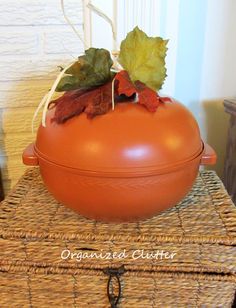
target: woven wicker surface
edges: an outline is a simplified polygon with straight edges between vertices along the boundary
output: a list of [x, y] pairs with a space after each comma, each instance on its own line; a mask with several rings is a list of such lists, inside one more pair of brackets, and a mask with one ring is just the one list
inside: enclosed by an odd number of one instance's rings
[[[43, 308], [59, 307], [70, 308], [110, 308], [106, 293], [107, 278], [102, 272], [90, 270], [78, 270], [72, 274], [62, 272], [53, 274], [38, 272], [35, 274], [31, 272], [23, 272], [27, 269], [20, 269], [20, 273], [12, 269], [12, 272], [6, 272], [1, 274], [0, 287], [0, 308], [24, 307]], [[201, 307], [208, 307], [213, 308], [218, 307], [227, 308], [231, 308], [234, 296], [236, 284], [217, 276], [213, 278], [209, 275], [189, 274], [177, 274], [157, 273], [147, 274], [126, 272], [121, 280], [122, 288], [122, 296], [118, 306], [120, 308], [158, 308], [163, 307], [168, 308]]]
[[[101, 270], [107, 267], [117, 267], [124, 264], [126, 271], [122, 278], [123, 289], [120, 307], [184, 307], [217, 307], [231, 307], [236, 285], [236, 210], [218, 177], [211, 171], [202, 172], [197, 179], [193, 189], [185, 199], [175, 207], [151, 219], [137, 223], [107, 224], [86, 219], [61, 205], [50, 196], [43, 184], [37, 168], [29, 169], [6, 199], [1, 203], [0, 212], [0, 281], [0, 307], [108, 307], [106, 292], [107, 277]], [[175, 254], [172, 258], [133, 258], [136, 250], [143, 251], [146, 257], [148, 253], [167, 252]], [[90, 253], [101, 253], [108, 258], [115, 252], [125, 252], [125, 257], [109, 259], [89, 257]], [[72, 252], [74, 256], [64, 260], [60, 257], [63, 251]], [[79, 261], [81, 255], [86, 256]]]
[[[151, 219], [139, 223], [108, 224], [86, 219], [61, 205], [50, 196], [43, 184], [37, 168], [27, 170], [18, 184], [1, 205], [0, 220], [1, 247], [0, 256], [0, 262], [2, 266], [16, 262], [30, 265], [45, 266], [54, 266], [66, 268], [102, 268], [107, 265], [114, 266], [125, 264], [128, 269], [158, 270], [167, 271], [236, 273], [236, 208], [232, 203], [221, 182], [214, 172], [202, 172], [188, 196], [177, 206]], [[85, 258], [78, 262], [74, 257], [63, 260], [60, 255], [65, 248], [75, 253], [91, 252], [90, 248], [99, 253], [126, 252], [126, 258], [117, 259]], [[133, 253], [137, 250], [144, 250], [144, 253], [149, 253], [154, 251], [176, 253], [172, 259], [163, 258], [153, 259], [141, 258], [134, 260]]]

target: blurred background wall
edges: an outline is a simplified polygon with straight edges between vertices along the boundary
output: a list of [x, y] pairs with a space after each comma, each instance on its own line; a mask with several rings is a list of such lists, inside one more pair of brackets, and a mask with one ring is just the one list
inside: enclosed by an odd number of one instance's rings
[[[181, 101], [190, 108], [197, 119], [204, 139], [208, 141], [217, 151], [219, 159], [215, 169], [222, 176], [228, 121], [228, 116], [224, 113], [222, 103], [224, 98], [236, 97], [236, 0], [93, 0], [91, 2], [113, 18], [117, 28], [119, 42], [124, 39], [127, 32], [137, 25], [149, 35], [161, 36], [169, 40], [167, 60], [168, 77], [162, 90], [163, 94], [168, 94]], [[24, 147], [36, 137], [31, 132], [31, 120], [35, 109], [43, 96], [50, 88], [59, 70], [58, 65], [66, 65], [83, 52], [83, 45], [64, 20], [60, 5], [60, 0], [0, 0], [0, 113], [1, 117], [0, 138], [0, 158], [5, 188], [7, 190], [13, 185], [25, 169], [21, 162], [21, 154]], [[99, 17], [85, 9], [86, 0], [65, 0], [65, 7], [68, 16], [81, 34], [85, 33], [85, 40], [94, 47], [103, 47], [112, 50], [112, 43], [111, 30], [107, 23]]]
[[[65, 22], [61, 9], [59, 0], [0, 0], [0, 120], [0, 158], [4, 183], [4, 187], [6, 192], [12, 187], [24, 171], [25, 167], [22, 163], [21, 158], [22, 152], [26, 145], [33, 141], [35, 137], [31, 132], [31, 120], [35, 110], [44, 95], [50, 88], [55, 78], [59, 71], [58, 65], [68, 64], [75, 59], [77, 55], [83, 52], [83, 46], [76, 35], [71, 30]], [[79, 31], [83, 34], [83, 8], [82, 1], [78, 0], [69, 0], [65, 2], [68, 15]], [[40, 116], [35, 126], [39, 123]]]
[[[216, 149], [218, 156], [217, 165], [213, 167], [221, 177], [222, 176], [226, 144], [228, 124], [228, 116], [224, 112], [222, 103], [224, 99], [236, 97], [236, 0], [117, 0], [117, 25], [119, 42], [124, 38], [127, 32], [137, 25], [149, 35], [160, 36], [169, 40], [167, 58], [167, 72], [168, 76], [163, 87], [162, 92], [176, 98], [187, 106], [198, 120], [203, 138]], [[105, 46], [112, 49], [111, 41], [103, 38], [111, 36], [109, 29], [102, 19], [92, 14], [92, 43], [96, 46]], [[106, 3], [102, 0], [93, 0], [95, 4], [112, 16], [112, 2]], [[99, 29], [107, 28], [105, 33]]]

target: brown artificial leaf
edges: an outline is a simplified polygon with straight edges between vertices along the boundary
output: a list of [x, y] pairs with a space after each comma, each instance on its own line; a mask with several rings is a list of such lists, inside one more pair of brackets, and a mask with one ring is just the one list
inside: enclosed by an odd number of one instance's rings
[[[93, 89], [89, 90], [79, 90], [67, 91], [64, 95], [57, 99], [51, 102], [51, 107], [53, 106], [56, 108], [54, 117], [52, 120], [59, 124], [66, 122], [69, 119], [84, 112], [87, 114], [88, 118], [92, 118], [98, 115], [105, 114], [111, 108], [112, 96], [112, 82], [110, 81], [103, 85]], [[117, 92], [115, 86], [115, 94]]]

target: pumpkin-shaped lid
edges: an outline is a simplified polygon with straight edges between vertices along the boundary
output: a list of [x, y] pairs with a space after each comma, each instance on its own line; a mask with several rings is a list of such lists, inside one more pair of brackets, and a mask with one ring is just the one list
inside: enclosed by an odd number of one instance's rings
[[38, 130], [35, 150], [38, 156], [56, 164], [78, 169], [82, 171], [98, 173], [123, 173], [156, 172], [170, 168], [179, 164], [183, 164], [199, 155], [202, 150], [202, 144], [198, 125], [195, 119], [188, 109], [176, 101], [173, 100], [160, 104], [156, 112], [150, 112], [144, 107], [138, 104], [132, 103], [117, 103], [114, 111], [110, 110], [107, 114], [90, 119], [83, 113], [72, 118], [63, 124], [58, 124], [52, 121], [54, 114], [54, 109], [47, 111], [46, 127], [40, 126]]

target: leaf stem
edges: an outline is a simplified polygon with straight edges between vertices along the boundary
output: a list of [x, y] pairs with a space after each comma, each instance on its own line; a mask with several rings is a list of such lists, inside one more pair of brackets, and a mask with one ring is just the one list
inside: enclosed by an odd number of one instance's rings
[[113, 78], [112, 83], [111, 87], [112, 85], [112, 110], [116, 109], [115, 108], [114, 92], [114, 86], [115, 78]]

